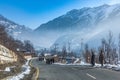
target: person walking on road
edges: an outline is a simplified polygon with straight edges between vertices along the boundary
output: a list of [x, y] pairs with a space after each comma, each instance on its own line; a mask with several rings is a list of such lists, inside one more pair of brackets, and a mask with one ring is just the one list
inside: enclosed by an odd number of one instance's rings
[[99, 61], [101, 65], [101, 67], [103, 67], [104, 59], [103, 51], [101, 49], [99, 57]]
[[91, 62], [92, 66], [95, 66], [95, 55], [93, 51], [91, 51], [92, 55], [91, 58]]

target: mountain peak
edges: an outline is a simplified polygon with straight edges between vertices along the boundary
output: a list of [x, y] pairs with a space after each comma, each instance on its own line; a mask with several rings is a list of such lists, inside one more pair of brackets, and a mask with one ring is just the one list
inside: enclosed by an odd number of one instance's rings
[[[74, 9], [61, 16], [58, 17], [50, 21], [39, 26], [35, 31], [39, 36], [45, 36], [49, 36], [50, 39], [54, 38], [54, 40], [59, 38], [57, 37], [60, 37], [64, 35], [67, 35], [67, 38], [69, 37], [68, 34], [72, 35], [72, 34], [80, 32], [84, 30], [84, 31], [88, 31], [86, 30], [97, 28], [99, 25], [104, 23], [108, 21], [112, 21], [113, 19], [118, 18], [120, 17], [120, 8], [119, 4], [113, 5], [103, 4], [103, 5], [96, 7], [86, 7], [79, 9]], [[61, 41], [64, 40], [62, 37]], [[68, 39], [66, 40], [70, 41]], [[102, 27], [101, 25], [100, 27]], [[42, 35], [41, 34], [42, 32]], [[53, 40], [52, 41], [53, 43]]]
[[5, 27], [5, 28], [8, 33], [9, 34], [14, 37], [16, 38], [22, 34], [26, 33], [30, 31], [33, 31], [29, 28], [24, 26], [25, 25], [20, 25], [8, 19], [1, 15], [0, 16], [0, 25], [4, 27]]
[[109, 7], [111, 5], [107, 4], [104, 4], [99, 7]]

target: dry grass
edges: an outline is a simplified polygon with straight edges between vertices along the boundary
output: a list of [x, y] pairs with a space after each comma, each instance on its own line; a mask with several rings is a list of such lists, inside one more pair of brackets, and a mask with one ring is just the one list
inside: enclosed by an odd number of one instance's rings
[[14, 63], [0, 64], [0, 70], [5, 70], [6, 66], [7, 67], [15, 66], [13, 68], [12, 67], [10, 72], [3, 71], [0, 71], [0, 79], [7, 78], [5, 77], [16, 75], [16, 74], [21, 72], [22, 71], [22, 67], [21, 66], [25, 63], [20, 63], [14, 62]]
[[9, 72], [4, 71], [0, 71], [0, 79], [7, 78], [5, 77], [16, 75], [14, 74], [20, 73], [22, 68], [19, 66], [18, 68], [18, 66], [10, 69], [12, 70]]
[[[10, 66], [16, 66], [10, 69], [12, 70], [9, 72], [4, 71], [0, 71], [0, 80], [7, 77], [17, 75], [15, 74], [21, 73], [22, 69], [22, 67], [21, 66], [25, 63], [20, 64], [22, 63], [7, 63], [9, 64], [0, 65], [0, 69], [3, 70], [7, 67]], [[34, 77], [33, 75], [35, 74], [36, 70], [37, 69], [31, 66], [31, 69], [30, 74], [24, 76], [24, 78], [20, 80], [34, 80], [33, 76]]]

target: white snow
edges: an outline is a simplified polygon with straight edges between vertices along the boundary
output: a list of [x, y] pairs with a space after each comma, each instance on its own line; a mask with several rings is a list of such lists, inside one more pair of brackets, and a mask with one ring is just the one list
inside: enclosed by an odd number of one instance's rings
[[45, 53], [44, 56], [50, 56], [52, 54], [48, 53]]
[[[63, 66], [68, 65], [77, 65], [86, 66], [90, 66], [91, 64], [90, 63], [86, 63], [83, 61], [82, 61], [79, 63], [74, 63], [80, 59], [75, 59], [77, 60], [73, 63], [68, 64], [64, 63], [60, 63], [58, 62], [53, 64], [60, 65], [65, 65]], [[120, 64], [114, 65], [108, 64], [104, 64], [102, 68], [111, 69], [111, 70], [120, 71]], [[95, 66], [93, 67], [97, 68], [101, 68], [101, 64], [95, 63]]]
[[81, 59], [78, 58], [73, 62], [76, 63]]
[[82, 61], [79, 63], [72, 63], [68, 64], [64, 63], [60, 63], [58, 62], [53, 64], [62, 65], [83, 65], [81, 66], [87, 65], [91, 65], [88, 63], [86, 63]]
[[86, 63], [82, 61], [81, 62], [80, 64], [83, 65], [91, 65], [88, 63]]
[[11, 77], [12, 78], [6, 79], [9, 80], [21, 80], [25, 75], [30, 73], [30, 66], [28, 64], [30, 59], [29, 58], [25, 65], [24, 65], [21, 67], [25, 70], [23, 72]]
[[[104, 68], [113, 70], [118, 71], [120, 71], [120, 64], [114, 65], [116, 64], [104, 64], [103, 67]], [[95, 66], [93, 67], [100, 68], [101, 66], [101, 64], [95, 63]]]
[[10, 70], [11, 72], [10, 67], [6, 67], [4, 71], [10, 72]]
[[113, 70], [120, 71], [120, 65], [116, 66], [118, 67], [113, 68]]
[[54, 55], [54, 57], [57, 57], [57, 55]]
[[108, 64], [104, 64], [104, 67], [108, 69], [117, 70], [115, 71], [120, 71], [120, 64], [114, 65]]

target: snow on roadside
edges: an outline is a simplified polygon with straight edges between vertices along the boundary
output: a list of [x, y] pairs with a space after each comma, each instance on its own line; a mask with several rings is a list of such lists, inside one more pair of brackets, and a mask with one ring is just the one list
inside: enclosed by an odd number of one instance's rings
[[87, 65], [91, 65], [88, 63], [86, 63], [82, 61], [79, 63], [69, 63], [71, 64], [60, 63], [58, 62], [53, 64], [62, 65], [84, 65], [82, 66]]
[[80, 61], [80, 59], [78, 58], [73, 62], [76, 63]]
[[116, 66], [118, 67], [112, 68], [116, 71], [120, 71], [120, 65]]
[[0, 70], [1, 71], [10, 72], [11, 70], [11, 68], [17, 67], [15, 66], [9, 66], [11, 67], [7, 67], [3, 70]]
[[[57, 62], [53, 64], [56, 64], [56, 65], [81, 65], [81, 66], [90, 66], [91, 64], [90, 63], [85, 63], [84, 61], [81, 61], [79, 60], [79, 58], [77, 58], [73, 63], [69, 63], [69, 64], [66, 63], [60, 63], [60, 62]], [[103, 67], [102, 68], [111, 69], [116, 71], [120, 71], [120, 60], [119, 63], [117, 65], [111, 65], [111, 64], [103, 64]], [[95, 68], [101, 68], [101, 64], [95, 63], [95, 66], [94, 66]], [[80, 62], [79, 61], [80, 61]]]
[[116, 71], [120, 71], [120, 64], [114, 65], [108, 64], [104, 64], [104, 67], [108, 69], [111, 69]]
[[86, 63], [83, 61], [81, 61], [80, 65], [92, 65], [90, 63]]
[[82, 61], [78, 58], [76, 58], [76, 60], [72, 63], [63, 63], [57, 62], [53, 64], [62, 65], [82, 65], [80, 66], [84, 65], [82, 66], [87, 65], [91, 65], [88, 63], [84, 63], [86, 62]]
[[6, 80], [18, 80], [22, 79], [25, 75], [30, 73], [30, 68], [29, 63], [30, 59], [29, 58], [24, 66], [23, 64], [22, 68], [25, 70], [20, 73], [16, 75], [11, 77], [8, 79]]
[[[105, 64], [104, 63], [103, 68], [111, 69], [116, 71], [120, 71], [120, 64], [117, 65]], [[61, 63], [57, 62], [59, 63], [55, 63], [53, 64], [60, 65], [75, 65], [86, 66], [90, 66], [91, 64], [83, 62], [82, 60], [80, 63], [72, 63], [68, 64], [64, 63]], [[101, 64], [95, 63], [95, 66], [93, 67], [97, 68], [101, 68]], [[77, 61], [77, 60], [76, 59], [76, 61]]]
[[[114, 65], [116, 64], [103, 64], [103, 67], [102, 68], [110, 69], [117, 71], [120, 71], [120, 64]], [[94, 67], [99, 68], [101, 68], [101, 65], [101, 64], [96, 63]]]

